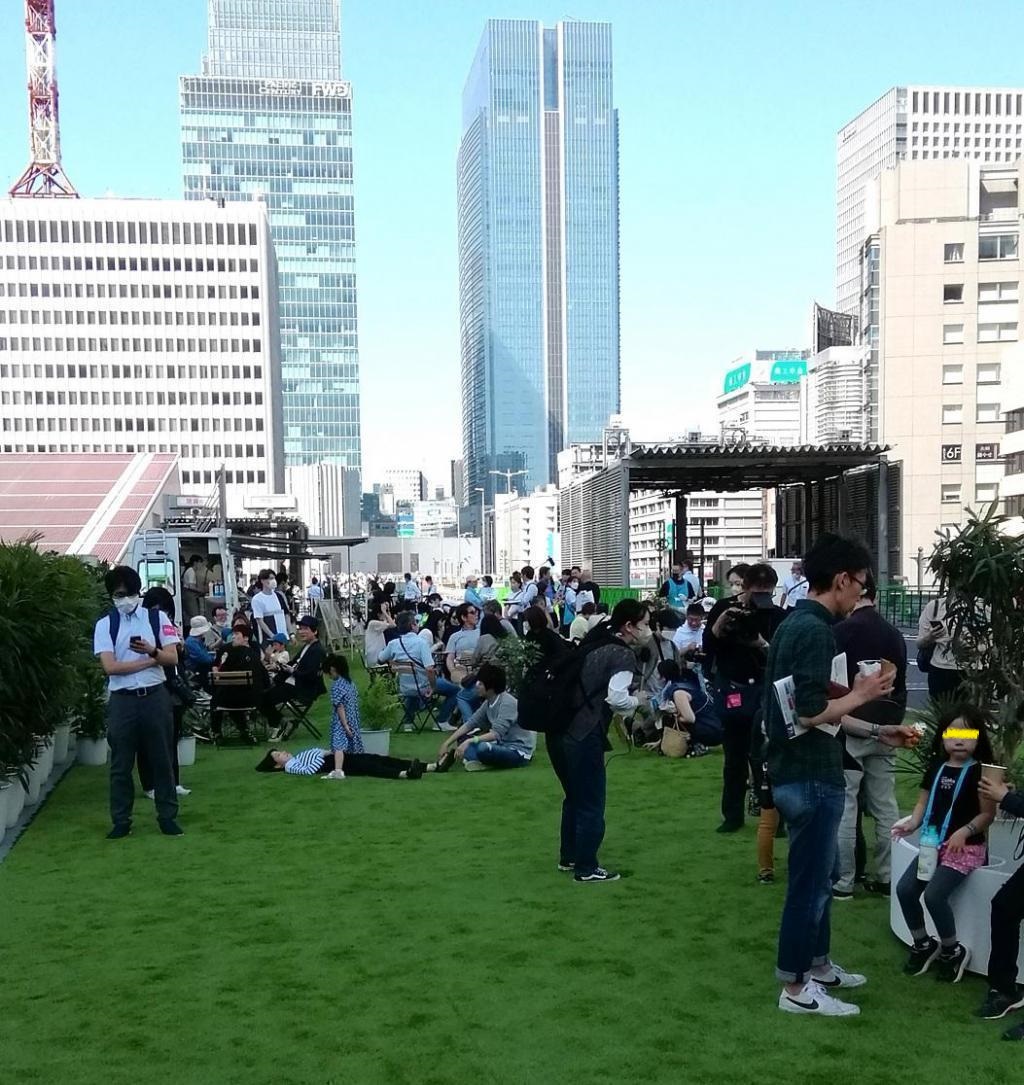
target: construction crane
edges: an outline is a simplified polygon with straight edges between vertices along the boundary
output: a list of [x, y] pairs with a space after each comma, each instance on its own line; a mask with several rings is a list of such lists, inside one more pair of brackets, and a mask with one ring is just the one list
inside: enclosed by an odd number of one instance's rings
[[58, 112], [58, 93], [55, 65], [55, 0], [25, 0], [30, 136], [30, 165], [10, 190], [11, 197], [54, 197], [77, 198], [78, 194], [61, 166]]

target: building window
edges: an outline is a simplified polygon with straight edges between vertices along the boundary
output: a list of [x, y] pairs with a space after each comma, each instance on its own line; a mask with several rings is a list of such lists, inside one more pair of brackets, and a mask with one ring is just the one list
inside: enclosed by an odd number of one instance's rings
[[995, 234], [993, 235], [980, 235], [979, 240], [979, 260], [989, 260], [1016, 259], [1018, 250], [1018, 239], [1017, 234]]
[[998, 499], [998, 487], [997, 483], [977, 483], [975, 489], [975, 498], [976, 502], [990, 503]]
[[1005, 417], [1006, 427], [1006, 433], [1012, 433], [1019, 432], [1024, 429], [1024, 408], [1020, 408], [1014, 410], [1008, 411]]
[[963, 370], [964, 368], [962, 364], [945, 364], [943, 367], [943, 384], [950, 385], [958, 385], [963, 383]]
[[996, 422], [1000, 421], [1000, 405], [993, 403], [978, 403], [976, 409], [976, 421], [980, 423], [987, 422]]
[[955, 284], [944, 284], [943, 289], [943, 299], [944, 303], [949, 304], [962, 303], [963, 299], [963, 283], [957, 283]]
[[1018, 341], [1018, 327], [1017, 322], [1002, 322], [998, 323], [978, 323], [978, 342], [1005, 342]]
[[963, 344], [964, 340], [964, 326], [961, 322], [956, 324], [947, 324], [943, 326], [943, 344], [948, 345]]
[[962, 263], [964, 258], [964, 248], [963, 243], [948, 243], [944, 245], [944, 263]]
[[999, 383], [1001, 379], [1001, 364], [992, 362], [994, 363], [979, 363], [977, 367], [977, 375], [976, 379], [978, 384], [988, 384]]
[[961, 497], [961, 485], [958, 483], [941, 484], [941, 502], [944, 504], [959, 504]]
[[947, 404], [942, 406], [942, 420], [943, 424], [961, 424], [963, 420], [963, 409], [961, 404]]
[[1007, 281], [1005, 282], [978, 283], [978, 300], [979, 304], [989, 303], [1018, 301], [1018, 281]]

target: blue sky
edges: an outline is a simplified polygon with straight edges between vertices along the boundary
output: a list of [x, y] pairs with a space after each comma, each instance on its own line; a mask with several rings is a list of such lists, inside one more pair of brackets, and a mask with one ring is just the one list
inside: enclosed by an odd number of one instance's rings
[[[789, 0], [580, 0], [570, 9], [541, 0], [344, 0], [343, 45], [345, 76], [353, 81], [365, 465], [369, 482], [387, 466], [411, 466], [414, 454], [438, 484], [447, 478], [447, 459], [459, 453], [458, 318], [454, 165], [459, 136], [461, 89], [487, 17], [608, 19], [614, 24], [616, 96], [621, 128], [623, 408], [636, 435], [660, 436], [715, 422], [713, 400], [728, 362], [752, 348], [807, 345], [811, 301], [831, 302], [833, 289], [835, 131], [895, 82], [1022, 85], [1019, 43], [1024, 37], [1024, 5], [1015, 0], [979, 4], [936, 0]], [[205, 0], [58, 0], [58, 61], [65, 168], [83, 195], [180, 197], [176, 76], [197, 71], [206, 35]], [[8, 186], [27, 164], [25, 77], [20, 1], [0, 4], [0, 182]], [[429, 420], [417, 442], [390, 436], [397, 405], [422, 404]]]

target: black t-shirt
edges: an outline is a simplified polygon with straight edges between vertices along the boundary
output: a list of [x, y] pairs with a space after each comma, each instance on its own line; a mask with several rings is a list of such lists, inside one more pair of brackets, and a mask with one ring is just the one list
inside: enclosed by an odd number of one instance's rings
[[[786, 616], [786, 612], [775, 606], [768, 608], [746, 608], [734, 597], [727, 597], [716, 602], [706, 620], [703, 639], [703, 649], [706, 656], [705, 670], [713, 670], [719, 682], [735, 682], [743, 684], [762, 681], [764, 675], [768, 651], [749, 642], [751, 634], [759, 634], [769, 643], [776, 630]], [[714, 635], [714, 627], [721, 615], [730, 608], [744, 609], [749, 616], [742, 628], [744, 635], [742, 639], [727, 634], [721, 637]]]
[[[955, 832], [964, 827], [981, 813], [978, 791], [981, 777], [981, 765], [976, 761], [966, 769], [951, 767], [941, 762], [929, 768], [922, 780], [921, 787], [930, 794], [937, 772], [941, 769], [942, 776], [936, 793], [929, 820], [931, 825], [940, 831], [944, 821], [961, 772], [967, 773], [957, 796], [946, 839]], [[985, 839], [982, 833], [969, 837], [968, 844], [984, 844]]]

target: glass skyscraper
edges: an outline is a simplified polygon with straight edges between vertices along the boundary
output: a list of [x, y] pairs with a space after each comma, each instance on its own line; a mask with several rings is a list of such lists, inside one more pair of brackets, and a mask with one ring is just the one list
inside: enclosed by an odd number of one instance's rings
[[463, 131], [458, 160], [458, 195], [464, 464], [467, 497], [482, 486], [489, 500], [507, 487], [492, 471], [526, 472], [513, 482], [521, 491], [556, 479], [556, 454], [572, 442], [597, 440], [620, 403], [618, 158], [617, 113], [613, 106], [611, 25], [605, 23], [563, 22], [550, 29], [535, 21], [492, 20], [487, 23], [463, 94]]
[[191, 200], [266, 200], [278, 264], [285, 464], [294, 466], [328, 461], [361, 469], [351, 115], [351, 84], [342, 81], [339, 0], [208, 0], [209, 38], [201, 76], [183, 76], [180, 82], [181, 137], [185, 196]]

